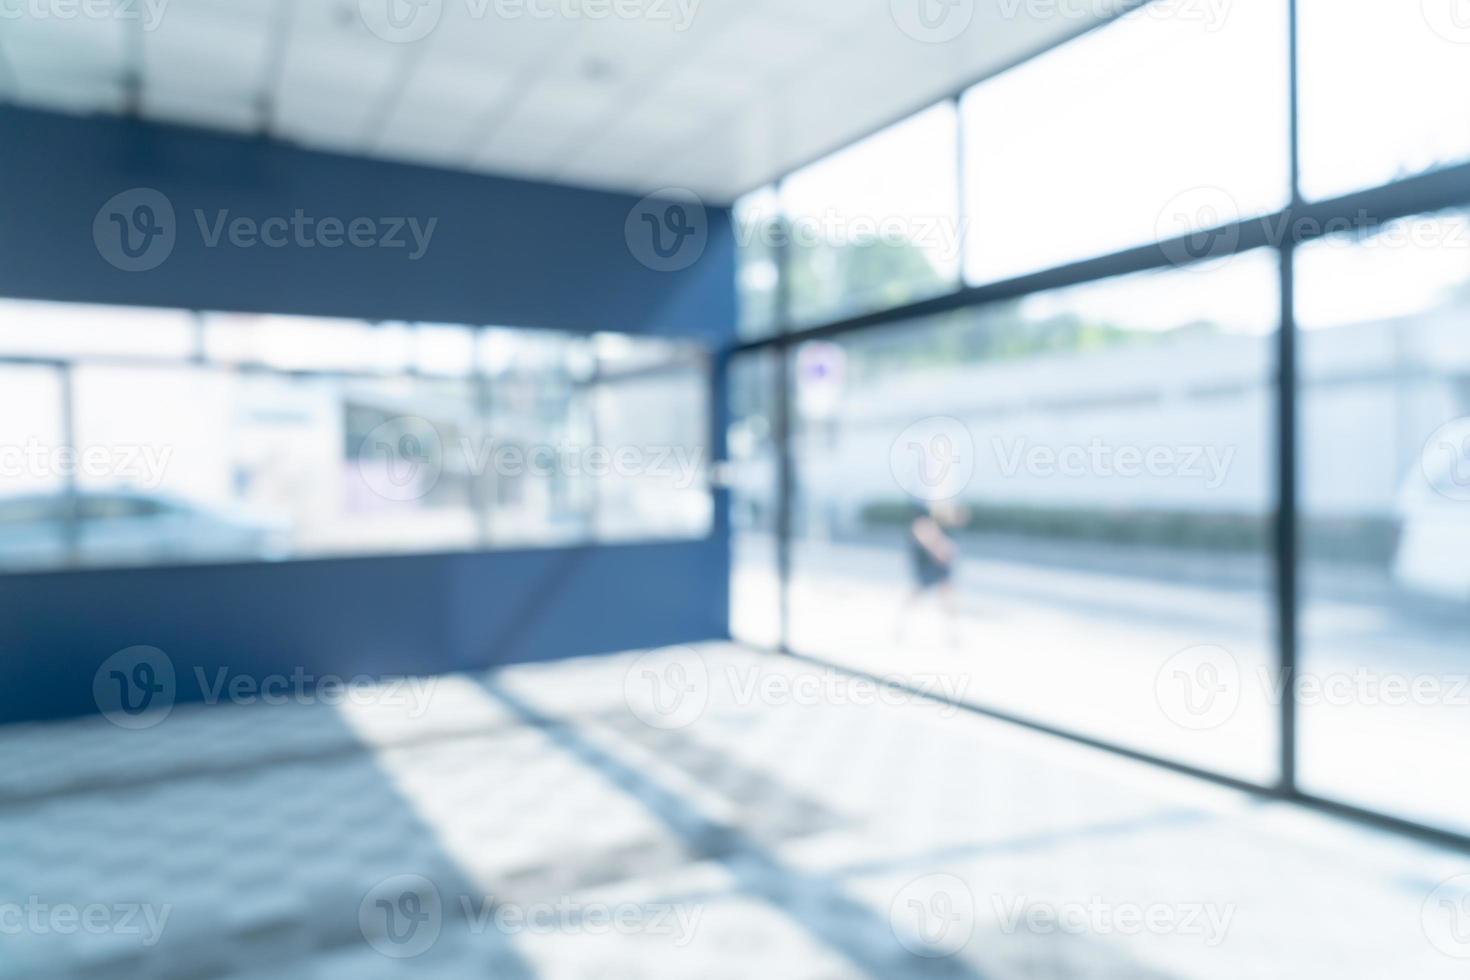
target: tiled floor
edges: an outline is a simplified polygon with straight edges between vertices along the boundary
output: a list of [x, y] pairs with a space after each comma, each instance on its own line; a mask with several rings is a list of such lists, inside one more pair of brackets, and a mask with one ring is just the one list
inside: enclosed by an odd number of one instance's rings
[[1470, 974], [1470, 923], [1463, 885], [1470, 859], [1245, 797], [924, 701], [874, 690], [837, 672], [722, 645], [525, 667], [436, 681], [419, 708], [387, 694], [356, 704], [179, 708], [154, 728], [123, 730], [102, 719], [0, 731], [0, 978], [324, 977], [785, 978], [1462, 978]]

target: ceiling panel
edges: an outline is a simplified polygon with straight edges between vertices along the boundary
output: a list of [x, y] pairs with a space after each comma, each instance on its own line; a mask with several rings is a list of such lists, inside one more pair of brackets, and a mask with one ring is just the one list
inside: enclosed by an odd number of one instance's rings
[[262, 124], [261, 107], [253, 94], [225, 95], [202, 90], [194, 93], [177, 90], [162, 90], [145, 84], [142, 98], [141, 113], [146, 118], [160, 122], [243, 133], [258, 132]]
[[557, 172], [556, 180], [563, 183], [606, 190], [617, 190], [641, 196], [665, 186], [649, 180], [649, 171], [639, 154], [600, 154], [596, 156], [586, 155], [563, 161]]
[[699, 56], [728, 65], [732, 72], [750, 71], [759, 74], [781, 73], [817, 61], [826, 50], [835, 45], [838, 35], [832, 28], [797, 30], [783, 15], [744, 18], [711, 41]]
[[312, 22], [308, 28], [292, 30], [280, 62], [279, 79], [272, 90], [272, 131], [306, 142], [343, 150], [366, 149], [375, 137], [374, 125], [389, 105], [390, 89], [406, 78], [413, 54], [412, 46], [391, 44], [360, 30], [326, 28]]
[[[391, 0], [167, 0], [160, 22], [146, 26], [114, 17], [62, 20], [29, 16], [0, 19], [0, 98], [72, 112], [139, 112], [146, 117], [207, 127], [254, 131], [325, 149], [632, 191], [679, 185], [721, 202], [861, 136], [1005, 63], [1086, 27], [1077, 17], [1029, 16], [1011, 0], [978, 0], [969, 28], [944, 43], [924, 43], [901, 30], [890, 0], [658, 0], [636, 0], [659, 16], [620, 18], [621, 2], [604, 18], [544, 14], [564, 8], [559, 0], [526, 0], [519, 8], [487, 0], [432, 0], [424, 9], [441, 11], [420, 37], [404, 39], [363, 13]], [[127, 96], [133, 76], [142, 83], [136, 103]]]
[[16, 104], [82, 114], [89, 113], [122, 113], [127, 105], [126, 91], [121, 78], [103, 78], [29, 71], [16, 79], [11, 97]]
[[751, 176], [773, 174], [779, 165], [780, 157], [776, 150], [777, 140], [773, 131], [766, 125], [765, 114], [752, 109], [707, 130], [690, 145], [671, 155], [658, 166], [650, 168], [650, 180], [659, 186], [679, 186], [689, 184], [689, 175], [697, 175], [703, 193], [715, 201], [728, 201], [764, 182], [764, 178]]
[[506, 116], [491, 132], [490, 137], [501, 140], [511, 135], [539, 143], [544, 141], [554, 146], [572, 145], [598, 122], [617, 112], [622, 97], [630, 94], [615, 84], [595, 79], [541, 79], [512, 102]]
[[141, 32], [144, 87], [166, 101], [185, 99], [199, 91], [236, 96], [235, 102], [257, 100], [265, 86], [277, 13], [275, 4], [245, 3], [230, 5], [207, 0], [173, 0], [155, 29]]
[[0, 18], [0, 44], [7, 61], [19, 78], [33, 72], [51, 75], [76, 75], [94, 79], [109, 75], [119, 75], [127, 65], [128, 33], [126, 22], [112, 18], [75, 18], [71, 19], [15, 17]]
[[628, 149], [645, 152], [660, 147], [689, 145], [718, 118], [717, 114], [681, 92], [676, 95], [661, 91], [656, 95], [642, 100], [610, 121], [601, 138], [588, 143], [590, 153]]
[[564, 48], [583, 28], [583, 21], [564, 18], [539, 19], [527, 17], [509, 19], [493, 16], [494, 0], [444, 0], [441, 15], [433, 31], [423, 43], [434, 48], [444, 57], [467, 59], [483, 63], [496, 71], [540, 64], [548, 56]]
[[675, 29], [672, 22], [612, 19], [594, 26], [587, 24], [564, 44], [558, 53], [558, 61], [567, 73], [600, 75], [621, 84], [659, 74], [669, 65], [676, 63], [688, 49], [688, 36]]
[[485, 66], [465, 57], [421, 59], [388, 95], [389, 103], [383, 125], [375, 136], [374, 151], [401, 160], [429, 162], [438, 165], [468, 165], [486, 121], [511, 98], [519, 72], [509, 68]]

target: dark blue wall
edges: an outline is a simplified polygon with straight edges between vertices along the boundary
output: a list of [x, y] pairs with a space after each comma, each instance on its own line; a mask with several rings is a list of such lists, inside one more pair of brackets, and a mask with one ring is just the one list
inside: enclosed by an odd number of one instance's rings
[[[667, 334], [698, 338], [717, 348], [734, 338], [734, 251], [728, 211], [711, 208], [709, 245], [700, 261], [680, 272], [654, 272], [633, 258], [623, 230], [636, 198], [313, 153], [281, 145], [111, 119], [81, 119], [0, 108], [0, 295], [58, 300]], [[93, 711], [92, 674], [111, 653], [137, 644], [162, 648], [178, 666], [181, 701], [195, 698], [193, 667], [257, 676], [301, 670], [313, 675], [427, 673], [701, 640], [728, 636], [728, 545], [722, 506], [711, 538], [695, 542], [499, 553], [394, 557], [256, 565], [0, 576], [0, 721], [69, 716]], [[414, 263], [400, 250], [206, 247], [194, 227], [194, 208], [262, 219], [303, 209], [314, 216], [439, 218], [428, 252]], [[92, 238], [93, 219], [101, 205], [119, 191], [142, 186], [165, 193], [178, 212], [178, 243], [164, 264], [147, 272], [121, 272], [103, 259]]]
[[[734, 335], [733, 237], [727, 209], [708, 208], [709, 245], [694, 266], [678, 272], [657, 272], [636, 261], [625, 238], [625, 223], [638, 198], [311, 152], [272, 142], [234, 138], [113, 118], [78, 118], [0, 107], [0, 295], [63, 300], [587, 330], [605, 330], [697, 336], [719, 344]], [[411, 262], [406, 249], [206, 247], [194, 212], [201, 209], [211, 221], [219, 210], [258, 220], [293, 214], [299, 208], [313, 217], [438, 219], [427, 253]], [[104, 260], [93, 241], [93, 220], [113, 195], [138, 187], [156, 188], [173, 203], [178, 241], [166, 262], [149, 272], [122, 272]]]
[[0, 657], [7, 681], [0, 687], [0, 718], [10, 721], [92, 713], [93, 676], [108, 655], [139, 644], [161, 648], [175, 664], [181, 702], [200, 699], [195, 667], [212, 679], [222, 667], [232, 676], [291, 675], [298, 667], [315, 677], [440, 672], [695, 641], [726, 635], [724, 584], [727, 572], [721, 548], [673, 543], [521, 552], [382, 558], [112, 572], [74, 572], [0, 577]]

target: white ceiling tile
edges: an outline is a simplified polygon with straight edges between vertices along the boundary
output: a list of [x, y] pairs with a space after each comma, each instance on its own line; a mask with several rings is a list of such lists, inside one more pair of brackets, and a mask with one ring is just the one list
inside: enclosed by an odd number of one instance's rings
[[373, 146], [373, 155], [394, 161], [463, 169], [472, 165], [471, 154], [466, 150], [464, 138], [457, 136], [446, 136], [443, 128], [436, 125], [440, 120], [428, 118], [419, 130], [405, 125], [378, 136]]
[[126, 94], [121, 79], [105, 79], [78, 77], [72, 75], [30, 72], [16, 78], [13, 99], [19, 104], [73, 113], [121, 113], [126, 105]]
[[649, 181], [649, 172], [642, 160], [632, 156], [621, 157], [608, 154], [601, 154], [595, 157], [589, 155], [573, 158], [564, 162], [557, 179], [563, 182], [609, 190], [620, 190], [641, 195], [659, 189], [663, 186]]
[[641, 100], [629, 111], [617, 118], [606, 134], [608, 138], [633, 143], [691, 138], [718, 118], [718, 114], [710, 108], [693, 101], [670, 98], [660, 93], [652, 97]]
[[543, 176], [549, 169], [560, 168], [572, 154], [566, 152], [566, 138], [558, 129], [538, 129], [518, 124], [500, 128], [474, 152], [473, 158], [478, 166], [493, 168], [500, 162], [514, 168], [515, 173], [523, 173], [527, 167], [534, 165]]
[[407, 129], [419, 133], [424, 131], [426, 122], [454, 130], [457, 138], [464, 138], [485, 115], [509, 97], [518, 76], [512, 69], [500, 68], [465, 58], [427, 58], [420, 60], [390, 94], [393, 102], [384, 130]]
[[540, 63], [549, 55], [569, 43], [581, 30], [582, 23], [562, 18], [539, 19], [533, 18], [504, 19], [493, 15], [493, 0], [444, 0], [442, 16], [430, 39], [440, 54], [453, 58], [470, 58], [498, 69], [512, 69]]
[[385, 43], [371, 33], [358, 3], [353, 0], [285, 0], [289, 4], [291, 29], [294, 35], [306, 37]]
[[514, 174], [525, 175], [531, 167], [544, 178], [553, 174], [573, 158], [584, 155], [588, 139], [601, 131], [602, 120], [616, 111], [622, 93], [614, 88], [592, 84], [549, 81], [533, 87], [517, 101], [510, 113], [498, 121], [475, 152], [476, 166], [492, 169], [503, 162]]
[[296, 139], [341, 149], [365, 148], [376, 133], [370, 132], [379, 111], [386, 106], [391, 87], [400, 80], [412, 54], [410, 46], [391, 44], [374, 39], [363, 40], [346, 32], [313, 34], [314, 28], [293, 31], [288, 41], [272, 106], [272, 127]]
[[340, 105], [329, 103], [312, 103], [294, 101], [279, 105], [269, 124], [271, 135], [309, 146], [319, 146], [345, 152], [367, 152], [373, 138], [369, 132], [370, 110], [360, 110], [354, 114], [344, 114]]
[[760, 97], [763, 83], [767, 81], [765, 74], [741, 69], [739, 65], [717, 63], [711, 58], [702, 56], [678, 66], [659, 79], [657, 90], [661, 99], [668, 102], [679, 102], [698, 107], [707, 114], [734, 110]]
[[308, 148], [355, 156], [370, 156], [371, 140], [364, 135], [365, 119], [343, 120], [327, 115], [318, 115], [306, 110], [295, 112], [288, 120], [276, 122], [271, 130], [274, 138]]
[[[713, 187], [737, 186], [739, 191], [750, 189], [778, 170], [782, 161], [778, 158], [775, 139], [760, 114], [748, 112], [711, 128], [698, 135], [695, 140], [680, 147], [665, 158], [661, 166], [651, 167], [652, 178], [662, 186], [688, 186], [697, 183]], [[716, 199], [731, 200], [733, 195]]]
[[258, 129], [261, 123], [260, 107], [253, 96], [222, 96], [203, 90], [190, 93], [173, 91], [164, 93], [145, 86], [140, 112], [145, 118], [161, 122], [237, 132], [252, 132]]
[[400, 159], [418, 155], [439, 161], [451, 159], [468, 160], [472, 154], [473, 120], [455, 113], [437, 110], [433, 112], [395, 113], [375, 136], [372, 145], [374, 150]]
[[39, 72], [55, 75], [66, 74], [94, 77], [121, 72], [127, 64], [127, 22], [113, 18], [37, 19], [23, 17], [0, 20], [0, 39], [7, 61], [18, 76]]
[[502, 126], [522, 133], [547, 134], [556, 139], [566, 141], [609, 112], [616, 112], [620, 97], [629, 94], [614, 87], [585, 81], [544, 80], [515, 96], [512, 109]]
[[562, 75], [582, 75], [594, 73], [618, 83], [655, 76], [680, 60], [681, 52], [689, 50], [687, 35], [675, 29], [672, 23], [616, 19], [587, 26], [559, 49], [556, 73]]
[[296, 88], [308, 93], [326, 93], [336, 97], [371, 98], [384, 89], [406, 62], [409, 52], [405, 47], [365, 43], [349, 38], [333, 36], [310, 37], [294, 31], [287, 43], [281, 67], [281, 86], [287, 93]]
[[545, 179], [548, 159], [557, 160], [555, 141], [547, 139], [538, 142], [528, 139], [503, 138], [497, 139], [492, 138], [475, 152], [470, 163], [471, 169], [531, 179]]
[[157, 28], [142, 34], [145, 88], [158, 88], [170, 99], [186, 97], [202, 88], [214, 92], [257, 96], [265, 82], [274, 30], [274, 7], [258, 4], [232, 7], [202, 0], [173, 0]]
[[1002, 0], [977, 0], [976, 18], [965, 32], [948, 44], [920, 44], [899, 30], [887, 0], [659, 0], [667, 19], [530, 15], [554, 0], [445, 0], [433, 31], [414, 43], [391, 43], [369, 29], [358, 0], [168, 0], [161, 21], [140, 33], [120, 20], [0, 19], [0, 98], [70, 111], [123, 111], [130, 59], [141, 50], [142, 112], [148, 118], [216, 128], [253, 130], [262, 106], [271, 108], [271, 133], [305, 145], [603, 187], [685, 186], [717, 196], [733, 196], [889, 123], [901, 114], [1085, 26], [1075, 18], [1018, 16], [1002, 10]]
[[820, 29], [792, 30], [791, 25], [779, 16], [745, 18], [735, 23], [702, 49], [700, 56], [748, 70], [768, 73], [779, 72], [790, 66], [817, 58], [835, 43], [836, 32]]
[[776, 19], [789, 30], [806, 31], [816, 28], [843, 35], [870, 31], [876, 26], [885, 30], [892, 25], [889, 0], [757, 0], [757, 5], [763, 8], [763, 16]]

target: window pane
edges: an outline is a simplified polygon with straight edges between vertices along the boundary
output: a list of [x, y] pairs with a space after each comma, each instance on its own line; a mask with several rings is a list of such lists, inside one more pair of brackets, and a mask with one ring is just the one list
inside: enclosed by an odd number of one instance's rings
[[136, 357], [182, 359], [192, 356], [197, 350], [196, 318], [186, 311], [6, 300], [0, 300], [0, 355], [65, 358], [75, 356]]
[[960, 254], [956, 114], [947, 101], [789, 176], [781, 185], [780, 198], [791, 245], [788, 268], [792, 320], [810, 323], [901, 304], [942, 292], [957, 285]]
[[1377, 185], [1470, 158], [1470, 11], [1462, 0], [1300, 0], [1302, 188], [1307, 198], [1322, 199]]
[[1153, 4], [976, 87], [963, 99], [968, 223], [967, 278], [974, 283], [991, 282], [1184, 234], [1283, 207], [1289, 198], [1287, 14], [1283, 0], [1255, 0], [1221, 6]]
[[60, 372], [50, 368], [0, 366], [0, 568], [22, 568], [56, 566], [65, 562], [68, 503], [63, 421], [63, 392]]
[[731, 631], [736, 640], [772, 648], [780, 642], [780, 595], [776, 543], [777, 473], [774, 419], [778, 362], [775, 351], [759, 351], [737, 357], [730, 366], [730, 425], [727, 433], [731, 524]]
[[205, 313], [206, 353], [209, 359], [218, 363], [259, 365], [283, 370], [391, 372], [406, 370], [414, 357], [414, 328], [403, 324], [374, 325], [361, 321], [289, 316]]
[[467, 550], [479, 547], [481, 522], [475, 477], [477, 460], [466, 448], [480, 445], [482, 427], [476, 389], [471, 381], [399, 377], [389, 378], [345, 379], [333, 382], [346, 432], [340, 452], [345, 458], [345, 499], [340, 520], [318, 531], [319, 549], [333, 552]]
[[1470, 759], [1463, 750], [1470, 734], [1470, 458], [1470, 214], [1454, 213], [1394, 221], [1372, 236], [1328, 237], [1305, 246], [1297, 252], [1298, 318], [1301, 329], [1301, 464], [1303, 585], [1300, 740], [1301, 783], [1315, 793], [1470, 834]]
[[1268, 546], [1272, 501], [1273, 345], [1279, 311], [1276, 255], [1258, 251], [1218, 265], [1117, 279], [806, 347], [796, 354], [799, 424], [794, 450], [799, 490], [791, 599], [793, 647], [884, 675], [895, 672], [948, 686], [957, 695], [1076, 731], [1267, 783], [1275, 777], [1276, 729], [1269, 684], [1273, 653]]
[[590, 340], [584, 337], [541, 330], [526, 330], [497, 327], [480, 331], [479, 358], [481, 371], [494, 379], [526, 374], [546, 374], [558, 377], [589, 379], [597, 365]]
[[596, 440], [582, 455], [582, 465], [590, 470], [597, 483], [597, 536], [599, 540], [702, 537], [711, 531], [712, 505], [708, 479], [707, 365], [701, 363], [599, 384], [595, 390]]
[[735, 205], [734, 214], [737, 239], [737, 293], [739, 305], [739, 335], [744, 339], [756, 339], [769, 336], [777, 331], [777, 304], [778, 270], [776, 255], [780, 202], [774, 188], [766, 188], [741, 198]]
[[476, 371], [477, 338], [472, 328], [454, 325], [420, 324], [413, 330], [415, 351], [414, 364], [416, 370], [425, 374], [452, 377], [467, 377]]
[[77, 442], [85, 463], [78, 479], [82, 516], [79, 531], [79, 561], [93, 565], [255, 560], [340, 554], [475, 547], [478, 525], [462, 454], [452, 450], [474, 429], [473, 402], [467, 385], [412, 379], [295, 378], [191, 368], [80, 367], [75, 372]]
[[[103, 566], [273, 560], [340, 555], [542, 546], [593, 541], [706, 537], [714, 509], [708, 475], [709, 360], [697, 345], [663, 338], [600, 334], [592, 338], [537, 331], [209, 313], [206, 348], [221, 364], [126, 364], [88, 361], [92, 350], [115, 352], [126, 332], [78, 331], [65, 367], [1, 365], [0, 418], [0, 568], [72, 564]], [[113, 323], [111, 310], [43, 310], [50, 323]], [[66, 390], [71, 390], [73, 453], [63, 429]], [[198, 339], [194, 318], [180, 313], [192, 344]]]
[[490, 539], [493, 547], [538, 546], [589, 540], [593, 533], [595, 488], [587, 474], [559, 464], [566, 447], [591, 445], [594, 438], [593, 404], [586, 390], [596, 365], [590, 339], [544, 331], [485, 330], [481, 340], [481, 369], [489, 376], [486, 415], [487, 458], [483, 463]]
[[599, 375], [606, 378], [654, 369], [662, 369], [677, 364], [694, 367], [707, 368], [707, 361], [700, 347], [695, 344], [656, 337], [637, 336], [622, 334], [603, 333], [595, 335], [592, 340]]

